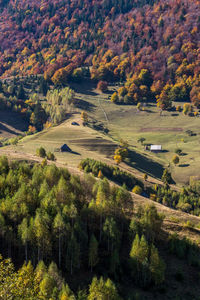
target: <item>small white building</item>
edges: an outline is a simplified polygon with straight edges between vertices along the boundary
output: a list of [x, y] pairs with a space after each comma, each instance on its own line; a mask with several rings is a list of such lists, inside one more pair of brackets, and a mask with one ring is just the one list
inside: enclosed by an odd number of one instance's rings
[[150, 147], [150, 151], [155, 152], [163, 151], [162, 150], [162, 146], [160, 145], [151, 145]]

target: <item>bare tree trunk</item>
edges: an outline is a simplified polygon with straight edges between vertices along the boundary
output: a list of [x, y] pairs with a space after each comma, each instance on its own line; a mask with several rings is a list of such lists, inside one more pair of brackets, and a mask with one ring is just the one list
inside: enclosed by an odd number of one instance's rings
[[28, 257], [28, 246], [26, 241], [25, 246], [25, 251], [26, 263], [27, 265]]
[[[59, 233], [59, 269], [61, 266], [61, 239], [60, 232]], [[60, 229], [58, 230], [60, 231]]]

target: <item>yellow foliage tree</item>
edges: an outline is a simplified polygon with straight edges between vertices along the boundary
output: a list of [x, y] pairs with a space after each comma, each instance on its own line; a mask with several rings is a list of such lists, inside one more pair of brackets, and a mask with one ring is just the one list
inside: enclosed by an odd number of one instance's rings
[[87, 112], [83, 111], [81, 113], [81, 118], [85, 124], [86, 123], [88, 122], [88, 116]]
[[117, 154], [114, 156], [114, 159], [117, 164], [117, 165], [121, 163], [122, 162], [122, 158], [121, 155]]

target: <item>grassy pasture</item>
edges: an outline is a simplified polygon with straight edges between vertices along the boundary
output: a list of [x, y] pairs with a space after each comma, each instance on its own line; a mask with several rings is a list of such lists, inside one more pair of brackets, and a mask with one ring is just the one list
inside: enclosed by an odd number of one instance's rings
[[[138, 154], [143, 154], [148, 162], [153, 161], [163, 165], [163, 167], [169, 167], [172, 172], [174, 180], [179, 184], [183, 184], [189, 182], [190, 177], [193, 176], [200, 178], [199, 170], [200, 166], [200, 117], [183, 116], [182, 112], [163, 112], [161, 116], [155, 104], [148, 104], [144, 111], [138, 111], [136, 106], [126, 105], [117, 105], [110, 102], [109, 99], [110, 94], [118, 88], [115, 86], [110, 88], [109, 92], [105, 94], [100, 93], [96, 90], [94, 85], [88, 86], [84, 94], [84, 87], [76, 85], [72, 87], [75, 88], [77, 98], [90, 103], [92, 110], [88, 111], [90, 117], [100, 121], [109, 129], [109, 135], [113, 140], [118, 141], [122, 138], [127, 139], [132, 149]], [[145, 170], [146, 161], [141, 158], [139, 162], [136, 154], [136, 161], [133, 165], [141, 170], [149, 172], [156, 176], [160, 177], [161, 171], [160, 167], [155, 168], [155, 164], [152, 164], [152, 170]], [[146, 138], [144, 144], [161, 144], [164, 150], [162, 153], [153, 153], [144, 150], [144, 146], [137, 142], [140, 137]], [[181, 149], [183, 154], [180, 158], [180, 162], [178, 166], [172, 165], [172, 158], [177, 148]], [[191, 137], [186, 133], [187, 129], [193, 131], [196, 135]], [[178, 103], [180, 106], [184, 103]], [[151, 164], [148, 166], [151, 168]]]
[[[76, 168], [81, 159], [88, 157], [102, 160], [111, 155], [116, 147], [116, 144], [109, 139], [104, 139], [104, 136], [90, 128], [82, 126], [81, 122], [80, 118], [80, 114], [76, 114], [74, 117], [66, 121], [60, 125], [51, 128], [38, 133], [34, 135], [25, 137], [14, 149], [25, 153], [29, 153], [34, 155], [36, 153], [36, 149], [42, 146], [48, 151], [55, 152], [56, 157], [58, 162], [68, 164]], [[73, 153], [65, 152], [59, 152], [57, 151], [65, 142], [71, 149]], [[71, 125], [72, 120], [80, 123], [81, 126], [75, 126]], [[9, 146], [10, 148], [14, 146]]]
[[[119, 87], [115, 86], [109, 87], [109, 91], [105, 94], [101, 93], [96, 90], [96, 85], [88, 83], [72, 84], [71, 87], [75, 90], [77, 105], [76, 112], [71, 118], [60, 125], [49, 129], [32, 136], [28, 136], [21, 140], [16, 148], [13, 146], [9, 146], [9, 150], [18, 151], [25, 153], [35, 154], [37, 148], [41, 146], [45, 147], [47, 151], [54, 151], [66, 142], [72, 150], [72, 153], [67, 153], [55, 152], [58, 162], [62, 163], [66, 163], [73, 166], [77, 166], [81, 159], [88, 157], [98, 160], [102, 160], [108, 163], [113, 163], [112, 156], [117, 144], [121, 138], [128, 140], [131, 152], [131, 159], [130, 166], [139, 170], [138, 174], [142, 177], [141, 172], [145, 172], [156, 177], [160, 178], [164, 167], [169, 167], [172, 173], [174, 180], [181, 185], [188, 182], [191, 176], [199, 177], [200, 157], [200, 121], [199, 117], [190, 117], [178, 112], [163, 112], [161, 116], [159, 111], [154, 104], [149, 104], [144, 111], [138, 111], [136, 106], [126, 105], [118, 105], [111, 103], [109, 99], [111, 95]], [[101, 131], [94, 130], [90, 128], [82, 126], [80, 117], [80, 110], [87, 110], [90, 121], [95, 121], [110, 131], [106, 135]], [[141, 137], [145, 138], [144, 144], [161, 144], [164, 150], [162, 153], [152, 153], [144, 149], [144, 145], [138, 142]], [[7, 124], [12, 121], [14, 130], [10, 133], [18, 134], [23, 131], [16, 118], [6, 113]], [[181, 149], [183, 154], [180, 158], [180, 162], [178, 166], [172, 165], [172, 158], [177, 148]], [[185, 132], [191, 129], [196, 135], [191, 137]], [[71, 126], [72, 121], [80, 122], [81, 126]], [[123, 163], [121, 167], [127, 167]], [[0, 115], [2, 123], [3, 116]]]

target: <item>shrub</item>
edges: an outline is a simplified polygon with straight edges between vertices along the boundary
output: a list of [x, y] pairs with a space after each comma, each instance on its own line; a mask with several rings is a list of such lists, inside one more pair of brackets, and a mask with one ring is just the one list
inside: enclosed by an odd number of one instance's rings
[[36, 149], [36, 155], [40, 157], [45, 158], [46, 156], [46, 151], [43, 147], [39, 147], [41, 148]]
[[176, 150], [175, 148], [175, 153], [179, 155], [182, 153], [182, 150], [178, 148]]
[[119, 102], [119, 98], [117, 93], [116, 92], [112, 94], [114, 95], [111, 96], [111, 102], [115, 103]]
[[47, 159], [53, 161], [57, 160], [56, 159], [55, 156], [52, 152], [48, 152], [47, 155]]
[[142, 193], [142, 188], [139, 186], [137, 185], [136, 184], [132, 190], [133, 193], [141, 195]]
[[108, 89], [108, 85], [106, 81], [99, 81], [97, 85], [97, 89], [101, 91], [102, 92], [106, 92]]
[[179, 162], [179, 158], [176, 154], [174, 157], [173, 155], [172, 161], [176, 166]]

